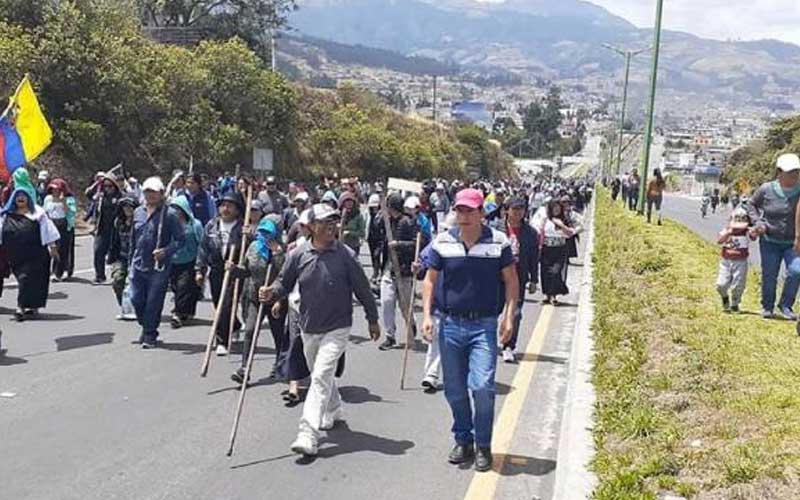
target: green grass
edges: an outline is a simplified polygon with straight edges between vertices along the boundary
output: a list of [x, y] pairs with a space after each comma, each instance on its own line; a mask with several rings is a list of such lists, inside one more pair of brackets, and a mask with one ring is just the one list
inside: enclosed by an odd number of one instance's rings
[[664, 226], [652, 226], [611, 201], [602, 190], [597, 200], [594, 291], [595, 309], [594, 332], [596, 349], [593, 379], [597, 392], [595, 438], [597, 454], [592, 466], [600, 481], [593, 497], [599, 500], [655, 499], [661, 491], [699, 498], [800, 498], [800, 344], [793, 323], [759, 318], [758, 274], [751, 273], [743, 306], [744, 315], [723, 314], [715, 285], [719, 255], [718, 247], [704, 241], [683, 226], [666, 220]]

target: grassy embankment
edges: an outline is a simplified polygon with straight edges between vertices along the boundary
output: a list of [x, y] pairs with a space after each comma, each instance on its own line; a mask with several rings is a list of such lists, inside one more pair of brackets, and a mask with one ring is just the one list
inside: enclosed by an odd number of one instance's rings
[[593, 467], [600, 480], [595, 499], [655, 499], [659, 493], [671, 492], [692, 498], [737, 499], [800, 499], [800, 341], [791, 322], [760, 319], [758, 274], [751, 273], [741, 315], [724, 314], [715, 287], [719, 250], [679, 224], [667, 221], [663, 227], [647, 225], [642, 218], [631, 215], [601, 192], [598, 196], [594, 288], [596, 311], [594, 326], [596, 349], [594, 375], [597, 398], [595, 440], [598, 451]]

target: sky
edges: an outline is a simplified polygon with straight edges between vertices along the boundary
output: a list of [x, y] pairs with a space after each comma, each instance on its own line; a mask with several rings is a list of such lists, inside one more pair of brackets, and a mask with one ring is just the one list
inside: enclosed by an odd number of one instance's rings
[[[664, 0], [663, 26], [668, 29], [687, 32], [703, 37], [723, 40], [730, 39], [741, 39], [745, 40], [769, 38], [800, 44], [800, 1], [796, 0]], [[655, 19], [655, 1], [641, 0], [589, 0], [593, 3], [601, 6], [640, 27], [653, 26]]]
[[[663, 26], [667, 29], [686, 32], [703, 37], [724, 40], [748, 40], [770, 38], [794, 43], [800, 45], [800, 0], [664, 0]], [[586, 0], [600, 6], [640, 27], [653, 27], [655, 20], [655, 0]], [[502, 3], [506, 0], [474, 0], [480, 2]]]

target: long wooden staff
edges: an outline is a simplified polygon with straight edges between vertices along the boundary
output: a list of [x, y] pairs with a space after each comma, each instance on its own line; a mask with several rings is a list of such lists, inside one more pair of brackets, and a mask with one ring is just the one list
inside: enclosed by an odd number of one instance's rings
[[[250, 226], [250, 217], [252, 197], [252, 186], [250, 185], [247, 192], [247, 202], [245, 210], [245, 215], [242, 233], [242, 242], [239, 255], [239, 265], [243, 267], [246, 257], [248, 232], [243, 229]], [[233, 333], [235, 325], [239, 301], [240, 287], [240, 281], [237, 277], [234, 284], [233, 297], [231, 316], [229, 324], [229, 330], [227, 350], [231, 352]]]
[[[386, 203], [387, 199], [385, 195], [382, 199], [382, 212], [388, 251], [392, 268], [396, 278], [400, 278], [400, 269], [399, 260], [397, 254], [396, 249], [389, 244], [395, 239], [393, 233]], [[399, 298], [402, 310], [404, 305], [408, 303], [403, 296], [399, 287], [397, 287], [397, 297]]]
[[[227, 262], [231, 264], [226, 266], [226, 270], [224, 276], [221, 290], [219, 300], [216, 307], [214, 318], [207, 342], [205, 354], [201, 370], [201, 377], [205, 377], [208, 371], [211, 355], [212, 348], [221, 317], [224, 303], [227, 296], [231, 277], [230, 267], [235, 263], [235, 253], [231, 248]], [[251, 194], [251, 189], [247, 194]], [[232, 310], [235, 314], [235, 309]], [[231, 246], [229, 241], [229, 248]]]
[[[259, 306], [255, 325], [246, 365], [244, 377], [238, 400], [232, 429], [229, 442], [229, 447], [226, 454], [229, 458], [232, 455], [246, 393], [247, 387], [251, 372], [261, 327], [261, 322], [264, 313], [265, 303], [261, 302]], [[269, 286], [269, 279], [272, 267], [272, 261], [269, 262], [264, 282], [265, 287]]]
[[[406, 318], [406, 323], [407, 331], [401, 375], [400, 388], [404, 391], [405, 377], [407, 369], [408, 356], [411, 343], [413, 339], [413, 325], [415, 298], [416, 286], [416, 277], [412, 272], [412, 281], [408, 308]], [[422, 236], [421, 230], [418, 230], [417, 234], [415, 250], [415, 257], [414, 262], [417, 262], [419, 258]]]

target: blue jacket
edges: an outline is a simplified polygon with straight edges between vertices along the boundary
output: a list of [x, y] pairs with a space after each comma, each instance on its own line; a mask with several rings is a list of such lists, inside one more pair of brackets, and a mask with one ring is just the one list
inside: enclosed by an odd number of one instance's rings
[[[154, 270], [153, 252], [157, 246], [166, 250], [165, 267], [168, 268], [176, 251], [183, 245], [185, 238], [184, 229], [176, 214], [165, 205], [148, 216], [146, 207], [141, 206], [136, 209], [133, 216], [134, 230], [133, 238], [135, 245], [132, 262], [133, 270], [147, 272]], [[163, 218], [164, 227], [162, 231], [160, 245], [157, 244], [158, 230]]]
[[184, 243], [176, 252], [172, 259], [174, 264], [184, 264], [193, 263], [197, 260], [198, 249], [203, 237], [203, 227], [199, 221], [193, 217], [192, 211], [186, 196], [179, 196], [171, 201], [171, 206], [181, 210], [186, 216], [188, 222], [184, 225], [185, 237]]
[[212, 218], [216, 216], [216, 207], [214, 202], [211, 198], [210, 194], [203, 189], [201, 189], [197, 194], [193, 196], [187, 191], [184, 192], [182, 196], [188, 201], [192, 211], [192, 215], [199, 221], [203, 228]]

